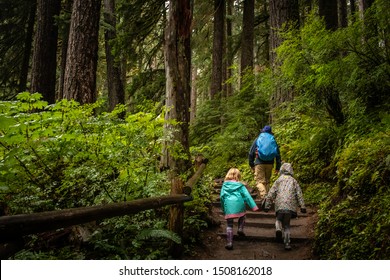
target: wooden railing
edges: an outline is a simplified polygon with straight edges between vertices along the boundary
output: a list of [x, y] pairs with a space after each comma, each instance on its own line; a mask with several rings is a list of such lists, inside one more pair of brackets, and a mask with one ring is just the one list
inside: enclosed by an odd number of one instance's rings
[[185, 194], [181, 195], [176, 195], [164, 196], [153, 198], [138, 199], [133, 201], [86, 207], [68, 209], [28, 214], [23, 214], [0, 217], [0, 243], [12, 242], [25, 235], [53, 230], [74, 225], [81, 224], [97, 220], [119, 216], [133, 214], [146, 210], [159, 208], [168, 205], [186, 202], [192, 200], [191, 196]]

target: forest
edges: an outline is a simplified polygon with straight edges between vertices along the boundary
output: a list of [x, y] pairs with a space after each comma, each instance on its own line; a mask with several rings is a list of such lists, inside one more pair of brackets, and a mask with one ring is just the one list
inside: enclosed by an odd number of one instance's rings
[[0, 0], [0, 220], [9, 216], [86, 207], [101, 206], [171, 195], [180, 196], [197, 170], [196, 158], [205, 157], [207, 165], [191, 191], [191, 201], [109, 218], [24, 236], [10, 242], [15, 248], [5, 256], [11, 260], [94, 259], [174, 259], [190, 253], [205, 229], [211, 226], [210, 215], [214, 179], [223, 178], [230, 167], [236, 167], [242, 172], [243, 180], [253, 187], [255, 183], [248, 161], [248, 150], [264, 125], [271, 125], [280, 148], [282, 161], [291, 163], [304, 194], [306, 204], [316, 208], [318, 214], [312, 251], [316, 258], [326, 260], [390, 260], [390, 0], [218, 0]]

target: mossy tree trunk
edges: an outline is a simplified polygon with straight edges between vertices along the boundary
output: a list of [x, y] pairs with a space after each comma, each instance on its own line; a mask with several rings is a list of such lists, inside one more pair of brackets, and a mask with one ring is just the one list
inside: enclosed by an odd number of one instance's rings
[[226, 7], [225, 0], [214, 0], [214, 16], [213, 39], [212, 64], [212, 74], [210, 86], [210, 98], [214, 99], [219, 97], [222, 90], [223, 74], [224, 40], [225, 36], [223, 35], [225, 30], [224, 25], [225, 11]]
[[245, 82], [245, 75], [252, 73], [253, 69], [254, 51], [254, 4], [254, 0], [246, 0], [242, 3], [244, 4], [243, 11], [243, 24], [242, 29], [241, 48], [240, 71], [241, 78], [240, 85], [241, 89], [245, 88], [249, 91], [253, 91], [253, 85], [250, 83], [248, 86]]
[[107, 68], [107, 84], [108, 92], [109, 110], [111, 111], [119, 104], [125, 104], [125, 95], [123, 83], [122, 78], [121, 69], [118, 62], [115, 62], [115, 57], [114, 57], [111, 43], [116, 37], [116, 29], [115, 6], [115, 0], [104, 0], [104, 16], [105, 22], [111, 27], [105, 31], [105, 45]]
[[[279, 32], [292, 27], [299, 28], [299, 4], [298, 0], [270, 0], [269, 4], [270, 22], [270, 63], [272, 68], [274, 72], [278, 73], [279, 63], [276, 57], [276, 48], [280, 46], [282, 42], [282, 38], [279, 34]], [[272, 94], [270, 102], [271, 111], [283, 103], [287, 101], [292, 101], [294, 96], [294, 90], [285, 88], [280, 85], [278, 85]], [[270, 117], [270, 122], [272, 122], [272, 113]]]
[[[189, 111], [190, 105], [191, 85], [191, 51], [190, 44], [192, 15], [191, 0], [170, 0], [166, 27], [165, 32], [165, 51], [166, 85], [166, 105], [168, 110], [165, 117], [167, 123], [164, 128], [167, 139], [163, 149], [162, 167], [169, 170], [169, 177], [171, 184], [171, 194], [182, 194], [185, 183], [184, 174], [190, 168], [189, 141], [189, 124], [190, 116]], [[183, 205], [176, 205], [171, 207], [169, 225], [170, 230], [182, 236], [184, 216], [184, 210]], [[182, 246], [172, 242], [171, 251], [172, 256], [176, 258], [180, 257], [182, 253]], [[176, 123], [172, 123], [175, 119]]]

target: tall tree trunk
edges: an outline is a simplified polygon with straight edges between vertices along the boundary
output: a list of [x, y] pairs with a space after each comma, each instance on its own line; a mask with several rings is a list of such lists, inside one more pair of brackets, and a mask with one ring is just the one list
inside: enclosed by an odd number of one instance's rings
[[55, 102], [56, 68], [57, 64], [56, 60], [57, 54], [57, 49], [58, 29], [55, 23], [55, 16], [59, 15], [61, 4], [61, 0], [38, 0], [37, 11], [37, 26], [34, 41], [34, 47], [32, 68], [31, 75], [31, 92], [38, 92], [42, 94], [44, 100], [51, 104]]
[[[279, 67], [277, 60], [275, 51], [277, 47], [281, 46], [282, 40], [278, 33], [283, 30], [283, 27], [287, 29], [292, 27], [297, 28], [299, 27], [299, 7], [298, 0], [270, 0], [269, 4], [270, 20], [270, 48], [271, 46], [270, 52], [271, 66], [274, 71]], [[283, 89], [281, 86], [277, 86], [271, 97], [270, 105], [271, 109], [275, 108], [281, 104], [286, 101], [291, 101], [293, 98], [293, 93], [292, 89]], [[272, 121], [272, 114], [270, 117]]]
[[110, 41], [116, 38], [116, 30], [115, 7], [115, 0], [104, 0], [104, 5], [105, 11], [104, 15], [106, 23], [111, 27], [105, 30], [105, 44], [107, 67], [107, 80], [108, 90], [109, 110], [111, 111], [119, 104], [124, 104], [125, 100], [125, 96], [123, 83], [121, 77], [121, 71], [118, 62], [115, 62]]
[[242, 79], [247, 71], [253, 71], [254, 49], [254, 0], [244, 0], [243, 17], [242, 35], [241, 44], [241, 60], [240, 64], [241, 70], [241, 81], [240, 86], [241, 84], [241, 88], [244, 84]]
[[337, 0], [319, 0], [319, 15], [325, 19], [325, 24], [327, 29], [332, 30], [336, 30], [338, 27], [338, 17]]
[[71, 15], [73, 0], [65, 0], [64, 8], [63, 10], [63, 14], [69, 22], [66, 21], [66, 22], [62, 31], [60, 35], [61, 35], [62, 42], [61, 47], [60, 74], [58, 88], [57, 100], [63, 99], [64, 97], [63, 89], [66, 66], [67, 50], [68, 49], [69, 35], [70, 23]]
[[66, 67], [64, 81], [64, 98], [69, 99], [73, 99], [83, 104], [96, 102], [96, 75], [98, 55], [98, 41], [99, 23], [101, 4], [101, 0], [74, 0], [72, 11], [70, 30], [67, 54]]
[[347, 13], [347, 0], [338, 0], [338, 23], [339, 27], [344, 28], [348, 26]]
[[37, 5], [36, 6], [36, 1], [33, 1], [31, 5], [30, 10], [28, 15], [27, 26], [25, 41], [24, 46], [23, 58], [20, 75], [19, 82], [19, 86], [18, 88], [19, 92], [25, 91], [27, 88], [27, 82], [28, 76], [29, 66], [31, 55], [31, 49], [33, 40], [34, 26], [35, 22]]
[[196, 84], [197, 80], [197, 69], [196, 67], [192, 67], [192, 71], [191, 80], [192, 80], [191, 85], [191, 89], [190, 108], [190, 123], [192, 123], [194, 122], [196, 117], [197, 103], [197, 88]]
[[[166, 134], [173, 136], [173, 142], [165, 144], [163, 152], [162, 166], [169, 169], [169, 177], [171, 184], [171, 194], [178, 194], [183, 193], [184, 182], [182, 176], [188, 169], [190, 165], [189, 144], [189, 112], [191, 87], [190, 89], [191, 53], [190, 42], [192, 17], [191, 0], [170, 0], [167, 24], [165, 31], [165, 47], [164, 51], [165, 57], [166, 79], [166, 105], [168, 109], [165, 117], [167, 121], [177, 120], [178, 124], [166, 123], [165, 128]], [[184, 213], [183, 205], [171, 206], [169, 225], [169, 229], [174, 232], [182, 236]], [[171, 254], [176, 258], [180, 257], [182, 253], [182, 246], [174, 243], [171, 248]], [[176, 155], [178, 151], [181, 151], [180, 156]]]
[[269, 4], [270, 6], [269, 12], [270, 14], [270, 38], [271, 48], [270, 53], [271, 63], [274, 64], [276, 63], [276, 56], [275, 49], [280, 46], [282, 42], [282, 38], [278, 34], [279, 31], [283, 31], [282, 28], [284, 24], [286, 28], [294, 27], [299, 28], [299, 9], [298, 0], [270, 0]]
[[[266, 20], [265, 23], [265, 29], [267, 33], [265, 35], [264, 40], [264, 56], [263, 54], [264, 60], [264, 64], [268, 66], [270, 65], [270, 50], [269, 52], [270, 46], [270, 36], [269, 31], [270, 29], [269, 24], [269, 20]], [[268, 9], [268, 5], [267, 1], [264, 1], [263, 7], [265, 16], [266, 15], [269, 15]]]
[[[232, 22], [233, 10], [233, 1], [235, 0], [227, 0], [227, 8], [226, 27], [226, 57], [225, 61], [226, 73], [225, 81], [229, 80], [232, 76], [232, 70], [231, 68], [233, 64], [233, 48], [232, 44], [233, 38], [232, 40], [233, 30]], [[226, 93], [226, 97], [232, 96], [233, 92], [232, 83], [224, 83], [225, 88], [224, 91]]]
[[[226, 97], [227, 95], [227, 88], [226, 84], [227, 76], [227, 70], [228, 72], [227, 64], [226, 59], [227, 61], [227, 42], [226, 44], [227, 39], [226, 26], [226, 22], [224, 18], [224, 24], [223, 36], [222, 55], [222, 73], [221, 75], [222, 79], [221, 92], [220, 97]], [[224, 9], [224, 17], [225, 19], [226, 17], [226, 2], [225, 0]]]
[[[341, 102], [339, 93], [337, 88], [331, 87], [326, 88], [322, 89], [321, 98], [322, 96], [326, 108], [329, 114], [335, 121], [338, 126], [344, 123], [344, 116]], [[325, 21], [325, 25], [328, 30], [336, 30], [338, 27], [338, 15], [337, 0], [319, 0], [319, 15], [323, 17]]]
[[223, 57], [224, 45], [224, 26], [225, 4], [225, 0], [214, 0], [214, 17], [213, 40], [212, 63], [212, 74], [210, 88], [210, 98], [213, 99], [217, 98], [220, 94], [222, 90], [222, 83], [223, 79], [222, 74]]

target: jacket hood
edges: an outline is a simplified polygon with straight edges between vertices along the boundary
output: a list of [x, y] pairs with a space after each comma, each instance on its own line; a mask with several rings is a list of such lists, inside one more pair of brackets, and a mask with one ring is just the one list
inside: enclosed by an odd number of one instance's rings
[[283, 163], [280, 169], [280, 173], [284, 175], [289, 175], [294, 176], [294, 172], [292, 167], [290, 163]]
[[231, 180], [226, 180], [228, 181], [224, 181], [225, 189], [227, 192], [231, 192], [231, 191], [233, 192], [242, 187], [243, 185], [242, 183], [237, 181]]

